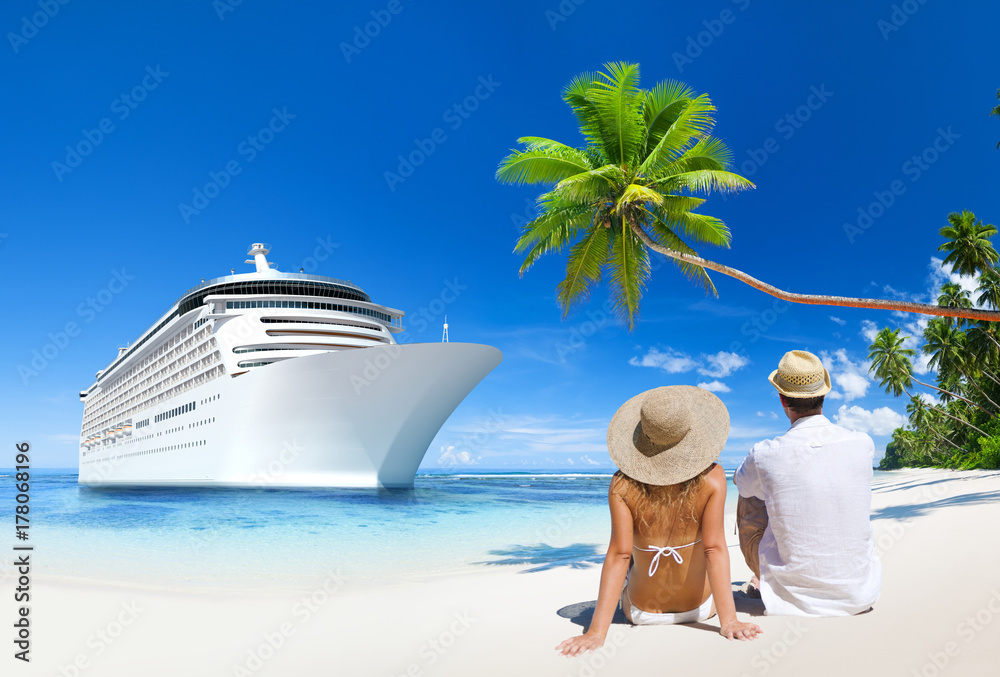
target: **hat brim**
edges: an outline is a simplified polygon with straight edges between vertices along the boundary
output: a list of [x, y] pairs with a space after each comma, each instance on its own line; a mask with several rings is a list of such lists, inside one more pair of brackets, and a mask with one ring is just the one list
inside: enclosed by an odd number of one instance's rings
[[[731, 421], [726, 405], [715, 395], [701, 387], [676, 385], [649, 390], [633, 397], [620, 407], [609, 424], [607, 442], [610, 456], [618, 468], [631, 478], [647, 484], [662, 486], [677, 484], [695, 477], [716, 461], [728, 438]], [[644, 398], [664, 389], [671, 389], [687, 398], [692, 425], [680, 442], [651, 457], [639, 449], [640, 411]]]
[[778, 384], [775, 380], [778, 370], [774, 370], [768, 377], [769, 382], [774, 386], [777, 391], [788, 398], [799, 399], [804, 399], [824, 396], [829, 393], [832, 387], [830, 374], [828, 370], [824, 368], [824, 383], [823, 387], [814, 392], [791, 391]]

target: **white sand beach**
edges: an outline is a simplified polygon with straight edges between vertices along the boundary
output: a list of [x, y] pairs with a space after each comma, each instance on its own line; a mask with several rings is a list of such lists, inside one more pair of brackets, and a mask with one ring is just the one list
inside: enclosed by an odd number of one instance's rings
[[[596, 598], [600, 566], [557, 566], [529, 574], [525, 567], [503, 566], [455, 576], [386, 582], [378, 587], [355, 587], [331, 574], [310, 589], [204, 590], [162, 589], [39, 577], [32, 579], [31, 664], [15, 660], [10, 639], [2, 662], [4, 675], [119, 676], [297, 675], [431, 676], [442, 675], [644, 675], [649, 674], [800, 675], [996, 675], [1000, 622], [1000, 472], [912, 470], [881, 475], [874, 485], [873, 522], [884, 569], [884, 591], [873, 612], [856, 618], [821, 619], [760, 616], [754, 619], [766, 633], [755, 642], [728, 642], [718, 635], [716, 621], [686, 626], [636, 627], [615, 623], [602, 652], [567, 660], [553, 649], [562, 640], [581, 631]], [[14, 582], [8, 575], [0, 585], [2, 620], [9, 638], [15, 617]], [[733, 581], [744, 582], [749, 574], [731, 535]], [[759, 603], [737, 596], [741, 619], [760, 612]], [[726, 526], [731, 533], [735, 516], [729, 513]], [[407, 557], [386, 548], [386, 557]]]

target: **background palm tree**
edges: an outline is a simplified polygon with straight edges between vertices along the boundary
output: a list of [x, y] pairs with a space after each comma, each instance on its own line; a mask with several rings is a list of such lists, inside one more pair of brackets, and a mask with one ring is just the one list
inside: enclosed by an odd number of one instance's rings
[[[947, 283], [942, 285], [938, 299], [938, 305], [953, 308], [971, 308], [973, 305], [970, 296], [970, 292], [963, 289], [958, 283]], [[968, 321], [963, 318], [945, 318], [945, 321], [950, 325], [957, 323], [959, 327], [963, 326]]]
[[940, 229], [939, 234], [948, 239], [937, 250], [948, 253], [944, 260], [944, 264], [951, 264], [953, 272], [966, 275], [977, 275], [981, 272], [992, 268], [999, 258], [990, 238], [998, 233], [995, 226], [977, 221], [975, 213], [964, 209], [961, 213], [955, 212], [948, 215], [949, 225]]
[[[696, 212], [705, 200], [694, 195], [719, 190], [733, 192], [754, 187], [748, 179], [728, 171], [733, 157], [725, 144], [711, 136], [715, 109], [707, 95], [697, 95], [683, 83], [663, 81], [650, 90], [640, 89], [638, 64], [608, 63], [605, 72], [581, 74], [563, 90], [563, 98], [576, 116], [587, 145], [582, 150], [543, 137], [522, 137], [517, 141], [524, 146], [504, 158], [495, 174], [500, 182], [510, 184], [549, 184], [555, 186], [538, 198], [541, 215], [525, 225], [514, 252], [525, 254], [521, 275], [543, 254], [569, 249], [565, 279], [558, 286], [558, 299], [565, 313], [576, 302], [585, 300], [600, 281], [609, 283], [617, 311], [632, 329], [650, 270], [647, 247], [672, 258], [686, 275], [703, 285], [712, 294], [715, 289], [705, 269], [728, 275], [773, 296], [796, 303], [906, 311], [932, 315], [999, 321], [1000, 312], [973, 308], [952, 308], [913, 302], [789, 293], [739, 270], [699, 257], [693, 245], [730, 246], [730, 231], [720, 219]], [[955, 247], [963, 251], [967, 244], [960, 242]]]
[[[903, 342], [907, 337], [899, 337], [900, 329], [891, 330], [887, 327], [879, 332], [869, 348], [868, 358], [871, 362], [868, 372], [874, 372], [881, 381], [879, 385], [888, 392], [896, 396], [904, 393], [909, 397], [914, 396], [909, 390], [913, 383], [936, 390], [942, 393], [968, 402], [965, 398], [945, 389], [920, 381], [914, 377], [911, 358], [917, 351], [904, 347]], [[969, 427], [983, 435], [989, 435], [968, 421], [958, 417], [942, 409], [941, 413], [948, 418]]]

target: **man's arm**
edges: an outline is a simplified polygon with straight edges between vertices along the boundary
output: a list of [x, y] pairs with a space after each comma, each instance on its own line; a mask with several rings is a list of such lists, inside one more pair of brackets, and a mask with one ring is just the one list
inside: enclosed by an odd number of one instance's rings
[[756, 457], [757, 445], [754, 445], [744, 460], [736, 471], [733, 478], [734, 483], [738, 490], [740, 496], [747, 498], [755, 498], [764, 499], [764, 494], [757, 467]]

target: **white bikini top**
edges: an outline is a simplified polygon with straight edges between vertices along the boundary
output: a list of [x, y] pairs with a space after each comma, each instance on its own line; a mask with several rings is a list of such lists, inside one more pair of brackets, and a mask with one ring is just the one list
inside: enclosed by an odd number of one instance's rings
[[633, 549], [646, 552], [653, 552], [657, 553], [652, 558], [648, 574], [651, 578], [658, 569], [659, 561], [661, 556], [666, 555], [673, 557], [676, 563], [683, 564], [683, 559], [678, 551], [680, 549], [690, 547], [702, 541], [700, 538], [696, 541], [689, 544], [678, 546], [662, 546], [664, 547], [651, 546], [647, 548], [641, 548], [633, 545]]

